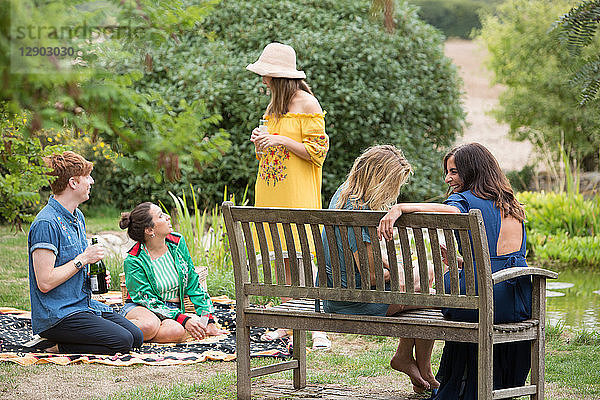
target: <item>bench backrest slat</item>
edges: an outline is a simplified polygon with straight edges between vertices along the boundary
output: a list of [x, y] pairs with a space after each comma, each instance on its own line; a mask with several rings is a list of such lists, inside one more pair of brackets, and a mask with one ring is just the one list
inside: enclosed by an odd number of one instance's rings
[[419, 268], [419, 276], [420, 288], [429, 288], [429, 277], [427, 259], [426, 249], [424, 241], [422, 229], [416, 228], [412, 228], [413, 236], [415, 240], [415, 244], [417, 253], [417, 260]]
[[[377, 236], [376, 228], [384, 212], [364, 211], [289, 209], [237, 207], [225, 202], [223, 209], [234, 262], [237, 296], [276, 294], [285, 297], [295, 297], [301, 294], [316, 296], [321, 299], [343, 301], [376, 302], [393, 299], [401, 304], [443, 305], [447, 307], [469, 307], [483, 302], [491, 304], [491, 273], [487, 242], [480, 212], [474, 209], [468, 214], [419, 213], [402, 215], [395, 224], [397, 241], [391, 240], [381, 243]], [[330, 253], [333, 288], [327, 289], [327, 275], [322, 230]], [[456, 235], [460, 240], [464, 261], [463, 272], [459, 271]], [[448, 266], [443, 263], [440, 250], [440, 231], [446, 246]], [[352, 231], [356, 239], [358, 264], [347, 238]], [[290, 260], [291, 284], [285, 282], [284, 257]], [[384, 257], [390, 262], [390, 282], [384, 280]], [[465, 274], [466, 293], [460, 294], [459, 274]], [[428, 291], [431, 267], [433, 270], [436, 291]], [[448, 269], [450, 293], [444, 293], [444, 273]], [[346, 287], [342, 287], [341, 258], [346, 266]], [[312, 252], [320, 280], [315, 285], [312, 261]], [[356, 289], [355, 270], [360, 271], [361, 289]], [[367, 246], [363, 238], [363, 231], [368, 232], [371, 243]], [[415, 283], [422, 288], [423, 293], [415, 292]], [[372, 275], [369, 266], [370, 259], [375, 267]], [[482, 297], [482, 287], [490, 291]], [[475, 278], [475, 263], [479, 270]], [[475, 287], [480, 287], [477, 297]], [[337, 245], [340, 238], [341, 244], [339, 250]]]
[[[475, 295], [476, 292], [475, 287], [475, 276], [473, 272], [473, 259], [471, 251], [463, 251], [464, 267], [466, 287], [466, 293], [469, 295]], [[459, 234], [461, 242], [466, 244], [471, 242], [467, 231], [459, 231]], [[462, 249], [465, 249], [464, 244]]]
[[363, 230], [362, 226], [353, 226], [348, 229], [353, 229], [357, 246], [358, 253], [359, 259], [359, 270], [361, 278], [361, 288], [365, 289], [371, 287], [370, 282], [371, 280], [370, 275], [370, 271], [368, 261], [368, 256], [366, 246], [363, 240]]
[[246, 242], [246, 254], [248, 259], [250, 275], [250, 281], [253, 283], [259, 283], [259, 278], [258, 269], [257, 265], [256, 252], [250, 226], [250, 223], [246, 222], [241, 223], [245, 242]]
[[[395, 265], [399, 265], [398, 262], [396, 252], [395, 243], [393, 239], [386, 241], [386, 248], [387, 252], [388, 262], [390, 266]], [[390, 287], [392, 291], [398, 291], [400, 288], [399, 276], [399, 272], [398, 268], [390, 268]]]
[[319, 284], [320, 287], [327, 287], [327, 279], [325, 257], [323, 244], [318, 224], [310, 224], [313, 241], [315, 248], [317, 264]]
[[269, 228], [271, 235], [272, 240], [275, 259], [276, 275], [277, 283], [283, 285], [285, 284], [285, 272], [283, 252], [278, 228], [277, 223], [269, 222]]
[[306, 226], [303, 224], [297, 224], [296, 227], [297, 228], [301, 246], [302, 258], [304, 273], [305, 281], [305, 285], [309, 287], [314, 287], [315, 277], [313, 276], [312, 263], [312, 256], [310, 250], [308, 238], [306, 231]]
[[448, 229], [443, 229], [444, 237], [447, 250], [447, 254], [448, 268], [450, 276], [450, 284], [451, 294], [455, 295], [459, 295], [459, 278], [458, 263], [456, 255], [456, 250], [453, 231]]
[[300, 283], [300, 273], [298, 260], [296, 250], [296, 241], [292, 232], [292, 225], [289, 223], [283, 223], [283, 230], [285, 238], [286, 246], [287, 250], [288, 260], [290, 267], [291, 284], [297, 287]]
[[[381, 265], [382, 261], [381, 248], [380, 244], [375, 227], [370, 226], [368, 229], [369, 237], [371, 238], [372, 248], [373, 257], [375, 265]], [[385, 288], [384, 273], [382, 268], [375, 268], [376, 290], [384, 290]]]
[[434, 266], [434, 278], [436, 293], [441, 294], [443, 293], [444, 283], [443, 278], [444, 270], [444, 266], [441, 257], [439, 242], [438, 230], [434, 228], [429, 228], [428, 231], [431, 247], [432, 258]]
[[324, 228], [325, 229], [331, 264], [333, 287], [337, 288], [341, 288], [341, 271], [340, 264], [338, 256], [338, 250], [336, 242], [336, 238], [334, 232], [334, 227], [330, 225], [325, 225]]
[[398, 227], [398, 232], [400, 241], [403, 264], [404, 274], [404, 279], [405, 291], [408, 293], [414, 293], [414, 277], [413, 271], [412, 256], [408, 234], [406, 227]]
[[265, 284], [273, 284], [272, 276], [270, 258], [269, 253], [269, 249], [267, 244], [266, 235], [263, 223], [255, 223], [255, 226], [259, 242], [261, 256], [264, 281]]
[[354, 263], [354, 259], [348, 240], [348, 226], [340, 226], [340, 235], [342, 243], [344, 253], [344, 257], [346, 268], [346, 277], [347, 287], [355, 287], [356, 283], [355, 276]]

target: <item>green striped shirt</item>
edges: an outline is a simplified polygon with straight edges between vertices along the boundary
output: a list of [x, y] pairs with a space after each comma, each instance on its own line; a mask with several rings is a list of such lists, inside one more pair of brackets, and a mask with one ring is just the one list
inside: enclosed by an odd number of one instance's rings
[[170, 251], [166, 251], [164, 255], [156, 259], [151, 261], [153, 270], [156, 278], [156, 282], [159, 296], [165, 301], [167, 301], [179, 298], [179, 279], [173, 258]]

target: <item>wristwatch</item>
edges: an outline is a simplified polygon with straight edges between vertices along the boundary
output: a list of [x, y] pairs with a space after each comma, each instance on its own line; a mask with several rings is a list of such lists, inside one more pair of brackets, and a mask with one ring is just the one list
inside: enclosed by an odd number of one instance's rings
[[72, 261], [74, 261], [74, 264], [77, 270], [81, 270], [83, 267], [83, 263], [78, 259], [76, 258]]

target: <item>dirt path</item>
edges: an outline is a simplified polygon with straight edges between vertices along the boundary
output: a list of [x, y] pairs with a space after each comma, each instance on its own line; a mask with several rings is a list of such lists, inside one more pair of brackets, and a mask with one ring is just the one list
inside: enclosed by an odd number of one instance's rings
[[487, 53], [478, 44], [472, 41], [453, 39], [446, 42], [445, 49], [445, 54], [452, 59], [459, 69], [459, 73], [464, 82], [465, 93], [463, 97], [464, 107], [467, 113], [467, 126], [463, 137], [458, 139], [457, 143], [479, 142], [488, 148], [496, 157], [504, 170], [518, 170], [525, 166], [532, 156], [532, 145], [528, 142], [515, 142], [508, 139], [507, 134], [509, 130], [509, 126], [505, 124], [499, 124], [489, 113], [498, 103], [498, 96], [503, 91], [500, 85], [490, 86], [492, 74], [482, 65]]

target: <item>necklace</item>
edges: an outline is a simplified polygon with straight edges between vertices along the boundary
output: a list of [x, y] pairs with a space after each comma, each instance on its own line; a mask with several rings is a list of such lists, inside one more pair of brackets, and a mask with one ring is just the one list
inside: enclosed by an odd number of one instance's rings
[[[152, 260], [157, 260], [155, 259], [159, 258], [165, 254], [168, 249], [165, 243], [164, 247], [162, 246], [158, 249], [154, 249], [151, 251], [149, 247], [145, 246], [146, 251]], [[155, 258], [154, 254], [158, 254]]]

